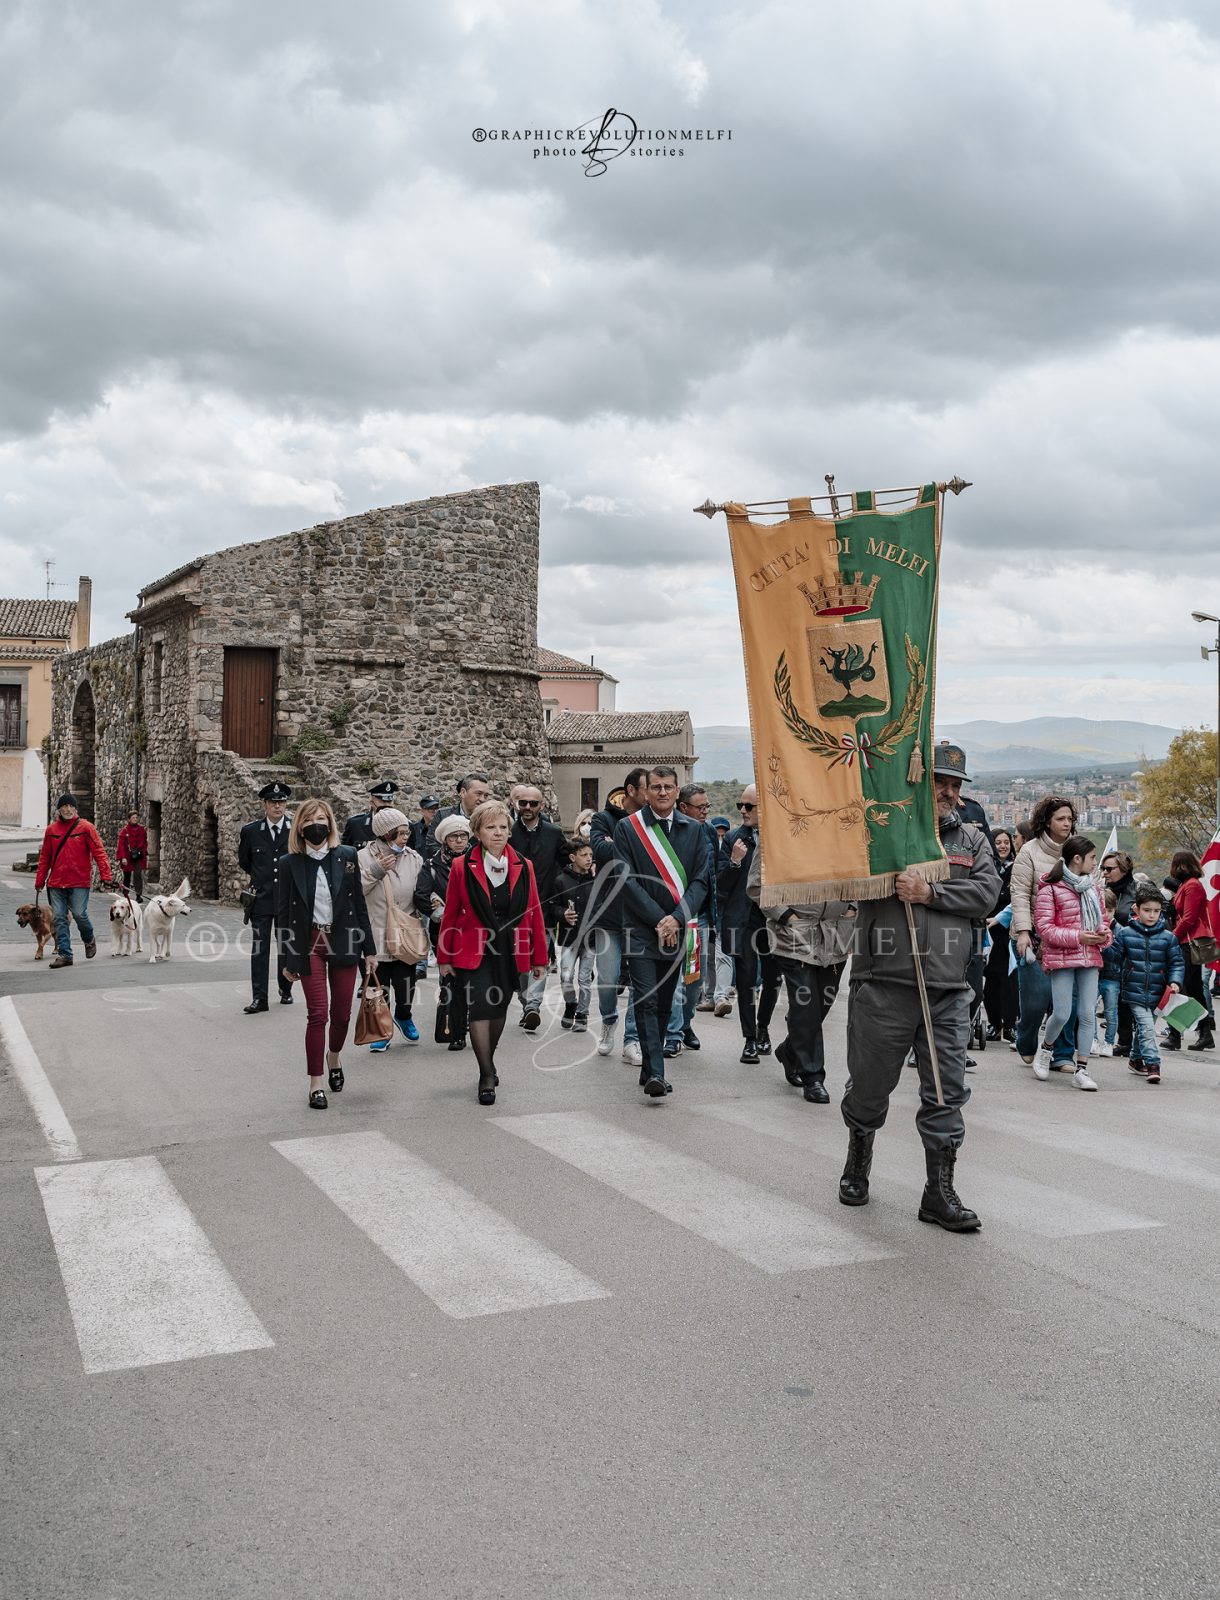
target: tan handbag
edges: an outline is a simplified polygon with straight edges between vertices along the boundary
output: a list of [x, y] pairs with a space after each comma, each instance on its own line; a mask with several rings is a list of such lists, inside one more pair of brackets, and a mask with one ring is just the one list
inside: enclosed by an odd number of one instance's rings
[[384, 989], [379, 986], [366, 984], [361, 994], [360, 1004], [355, 1024], [354, 1039], [355, 1046], [362, 1046], [391, 1039], [394, 1032], [394, 1022]]
[[388, 874], [384, 880], [386, 905], [385, 940], [385, 951], [389, 959], [413, 965], [425, 959], [429, 949], [427, 933], [418, 917], [411, 913], [405, 912], [397, 905]]

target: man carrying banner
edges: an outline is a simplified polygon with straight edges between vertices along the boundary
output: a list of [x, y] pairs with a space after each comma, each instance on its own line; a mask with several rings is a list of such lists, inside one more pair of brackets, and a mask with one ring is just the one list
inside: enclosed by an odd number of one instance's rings
[[679, 789], [676, 770], [662, 765], [648, 772], [646, 805], [618, 822], [614, 835], [615, 850], [624, 864], [623, 907], [624, 943], [643, 1058], [639, 1083], [650, 1097], [661, 1097], [672, 1089], [664, 1077], [664, 1037], [678, 981], [698, 982], [701, 977], [698, 917], [708, 895], [708, 845], [701, 825], [675, 810]]
[[[952, 1231], [973, 1231], [982, 1226], [976, 1214], [964, 1206], [953, 1188], [954, 1163], [965, 1132], [961, 1109], [971, 1094], [965, 1083], [966, 1046], [969, 1040], [971, 995], [968, 973], [973, 941], [972, 921], [988, 914], [998, 893], [999, 877], [991, 848], [981, 828], [962, 822], [956, 808], [966, 775], [964, 751], [944, 742], [935, 747], [933, 772], [939, 835], [950, 866], [950, 878], [935, 883], [910, 870], [897, 874], [894, 897], [859, 902], [859, 929], [851, 973], [847, 1044], [849, 1079], [841, 1110], [849, 1131], [849, 1156], [840, 1184], [840, 1201], [852, 1206], [867, 1204], [874, 1136], [886, 1119], [890, 1095], [898, 1084], [908, 1052], [914, 1047], [920, 1082], [920, 1105], [915, 1122], [926, 1151], [927, 1181], [917, 1216]], [[907, 907], [912, 907], [945, 1103], [938, 1102], [909, 931]]]

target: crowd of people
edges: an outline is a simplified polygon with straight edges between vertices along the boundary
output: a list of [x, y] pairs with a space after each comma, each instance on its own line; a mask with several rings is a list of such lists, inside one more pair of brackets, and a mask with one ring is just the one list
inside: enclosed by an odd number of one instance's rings
[[[449, 807], [426, 793], [414, 818], [401, 809], [392, 779], [371, 788], [368, 809], [339, 824], [327, 800], [310, 797], [287, 817], [288, 788], [277, 781], [261, 790], [263, 814], [241, 830], [237, 860], [250, 881], [241, 898], [252, 933], [250, 1015], [269, 1011], [271, 952], [275, 948], [279, 1002], [291, 1005], [297, 982], [304, 997], [308, 1106], [322, 1111], [345, 1084], [343, 1060], [359, 986], [372, 1020], [371, 1053], [422, 1040], [412, 1012], [417, 985], [436, 966], [435, 1043], [474, 1055], [478, 1103], [493, 1106], [500, 1083], [496, 1052], [512, 1009], [527, 1034], [541, 1028], [548, 973], [558, 971], [563, 1030], [594, 1033], [599, 1057], [620, 1050], [650, 1100], [672, 1093], [666, 1063], [701, 1046], [696, 1016], [738, 1017], [743, 1065], [774, 1055], [788, 1082], [812, 1104], [829, 1103], [823, 1025], [849, 968], [845, 1097], [848, 1155], [838, 1194], [845, 1205], [868, 1203], [873, 1144], [905, 1064], [919, 1072], [918, 1129], [928, 1161], [920, 1218], [963, 1233], [981, 1225], [954, 1189], [955, 1158], [963, 1140], [971, 1032], [984, 1015], [989, 1039], [1007, 1042], [1040, 1083], [1062, 1070], [1080, 1090], [1096, 1091], [1091, 1057], [1126, 1057], [1131, 1072], [1159, 1084], [1163, 1052], [1183, 1048], [1179, 1032], [1156, 1025], [1163, 996], [1184, 991], [1203, 1008], [1190, 1051], [1214, 1050], [1213, 978], [1217, 956], [1198, 856], [1180, 850], [1163, 887], [1150, 882], [1121, 849], [1098, 856], [1069, 798], [1048, 794], [1016, 829], [991, 829], [981, 807], [961, 794], [969, 778], [960, 746], [936, 745], [933, 780], [948, 877], [933, 883], [914, 871], [897, 873], [892, 896], [794, 907], [763, 905], [757, 790], [748, 784], [737, 801], [738, 821], [711, 815], [707, 791], [664, 766], [633, 768], [600, 811], [583, 811], [567, 832], [547, 817], [543, 791], [523, 783], [497, 799], [486, 773], [465, 774]], [[93, 867], [108, 887], [114, 876], [100, 838], [66, 793], [45, 836], [35, 882], [50, 889], [59, 966], [71, 965], [70, 917], [93, 955], [96, 947], [86, 905]], [[133, 811], [117, 842], [126, 893], [142, 896], [148, 841]], [[770, 1036], [781, 993], [787, 1002], [784, 1037]]]

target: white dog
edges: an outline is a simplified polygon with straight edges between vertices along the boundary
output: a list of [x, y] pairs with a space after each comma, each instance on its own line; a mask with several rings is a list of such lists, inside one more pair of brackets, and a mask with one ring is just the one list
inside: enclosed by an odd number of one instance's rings
[[189, 915], [189, 909], [185, 903], [191, 892], [189, 881], [185, 878], [173, 895], [156, 895], [149, 900], [144, 911], [144, 918], [151, 936], [152, 953], [149, 964], [170, 959], [174, 921], [178, 916]]
[[142, 932], [143, 914], [141, 904], [122, 893], [114, 895], [109, 914], [112, 937], [111, 957], [126, 956], [142, 952]]

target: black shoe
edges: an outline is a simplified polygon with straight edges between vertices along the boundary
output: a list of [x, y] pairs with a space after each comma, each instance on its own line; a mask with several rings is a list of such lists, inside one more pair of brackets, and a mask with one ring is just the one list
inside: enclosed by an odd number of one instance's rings
[[342, 1092], [344, 1085], [344, 1075], [342, 1067], [328, 1070], [328, 1085], [331, 1092], [335, 1094]]
[[1161, 1041], [1161, 1048], [1166, 1051], [1179, 1051], [1182, 1047], [1181, 1036], [1172, 1030], [1167, 1037]]
[[760, 1056], [768, 1056], [772, 1054], [772, 1045], [769, 1036], [768, 1031], [764, 1028], [757, 1037], [756, 1042], [757, 1048]]
[[582, 1013], [578, 1011], [575, 1016], [572, 1023], [572, 1032], [588, 1032], [588, 1020], [587, 1013]]
[[495, 1104], [496, 1098], [496, 1091], [494, 1087], [488, 1088], [484, 1088], [480, 1086], [477, 1092], [478, 1103], [483, 1106], [490, 1106]]
[[746, 1038], [743, 1045], [743, 1049], [739, 1059], [742, 1064], [758, 1064], [760, 1057], [758, 1046], [754, 1038]]
[[987, 1029], [986, 1033], [986, 1037], [989, 1042], [998, 1041], [1002, 1038], [1002, 1029], [994, 1025], [990, 1025]]
[[308, 1100], [309, 1109], [327, 1109], [328, 1105], [327, 1097], [324, 1091], [320, 1089], [310, 1092]]
[[243, 1008], [243, 1014], [256, 1014], [269, 1011], [269, 1003], [265, 1000], [257, 1000], [252, 1002]]
[[464, 1035], [458, 1035], [451, 1039], [448, 1045], [448, 1050], [452, 1052], [464, 1050], [466, 1041]]
[[698, 1051], [701, 1047], [701, 1042], [693, 1029], [683, 1029], [682, 1042], [684, 1049], [689, 1050]]
[[918, 1211], [919, 1220], [937, 1224], [949, 1231], [961, 1232], [976, 1231], [982, 1226], [979, 1217], [962, 1203], [953, 1186], [956, 1149], [926, 1150], [927, 1181]]
[[663, 1048], [663, 1056], [667, 1059], [671, 1059], [676, 1057], [681, 1053], [682, 1045], [680, 1041], [676, 1040], [666, 1039]]
[[1186, 1048], [1192, 1052], [1197, 1052], [1214, 1050], [1215, 1042], [1211, 1031], [1200, 1027], [1197, 1031], [1196, 1042]]
[[775, 1058], [782, 1066], [787, 1082], [794, 1087], [803, 1087], [804, 1080], [800, 1069], [793, 1058], [790, 1038], [785, 1038], [775, 1048], [774, 1052]]
[[530, 1008], [524, 1012], [520, 1026], [525, 1030], [531, 1032], [536, 1031], [541, 1023], [541, 1016], [538, 1010]]
[[1016, 1029], [1007, 1027], [1002, 1030], [1002, 1037], [1005, 1043], [1015, 1043], [1016, 1037]]
[[661, 1077], [651, 1076], [644, 1079], [643, 1086], [645, 1094], [652, 1098], [663, 1097], [667, 1091], [665, 1081]]
[[673, 1092], [673, 1084], [667, 1078], [664, 1082], [665, 1093], [669, 1094]]
[[804, 1098], [807, 1102], [819, 1104], [827, 1104], [830, 1100], [830, 1096], [822, 1081], [818, 1080], [803, 1084], [803, 1092]]
[[844, 1205], [861, 1206], [868, 1203], [872, 1153], [875, 1134], [871, 1132], [863, 1133], [851, 1129], [849, 1133], [849, 1150], [846, 1164], [839, 1182], [839, 1198]]
[[289, 992], [282, 992], [279, 997], [279, 1003], [282, 1005], [293, 1005], [293, 995]]
[[[576, 1007], [574, 1002], [565, 1006], [564, 1014], [560, 1021], [561, 1028], [568, 1030], [572, 1030], [576, 1014]], [[523, 1026], [525, 1026], [524, 1019], [523, 1020]]]

